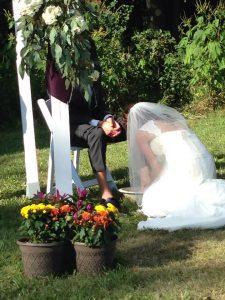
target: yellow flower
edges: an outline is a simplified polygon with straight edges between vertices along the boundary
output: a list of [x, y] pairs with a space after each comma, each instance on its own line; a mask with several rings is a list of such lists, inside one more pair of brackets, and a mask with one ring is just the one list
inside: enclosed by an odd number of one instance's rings
[[20, 212], [21, 214], [24, 218], [28, 218], [29, 213], [30, 209], [30, 205], [23, 207]]
[[47, 206], [46, 204], [46, 209], [50, 210], [54, 208], [55, 208], [55, 206], [48, 204]]
[[36, 204], [28, 205], [22, 208], [20, 212], [23, 217], [27, 219], [28, 219], [29, 215], [29, 214], [33, 213], [36, 214], [34, 213], [39, 213], [41, 212], [45, 214], [51, 210], [52, 208], [56, 208], [55, 207], [49, 204], [47, 205], [45, 205], [42, 203], [38, 204]]
[[107, 211], [106, 207], [105, 206], [100, 204], [101, 205], [96, 205], [95, 207], [95, 211], [99, 212], [106, 211]]
[[118, 209], [111, 203], [107, 203], [107, 210], [112, 213], [117, 214], [118, 214]]

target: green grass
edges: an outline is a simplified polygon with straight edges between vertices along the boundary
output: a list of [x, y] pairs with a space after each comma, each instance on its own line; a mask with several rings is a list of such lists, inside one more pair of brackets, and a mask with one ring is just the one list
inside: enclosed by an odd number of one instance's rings
[[[117, 265], [114, 270], [96, 276], [75, 274], [60, 278], [28, 279], [23, 276], [21, 258], [16, 242], [19, 236], [18, 227], [20, 223], [19, 211], [21, 206], [26, 202], [25, 191], [25, 177], [22, 132], [17, 130], [1, 132], [0, 138], [0, 163], [1, 167], [0, 182], [0, 299], [99, 299], [163, 299], [167, 300], [180, 299], [188, 300], [193, 299], [225, 299], [225, 232], [224, 228], [216, 230], [181, 230], [176, 232], [152, 231], [138, 232], [136, 228], [138, 221], [145, 217], [136, 211], [136, 206], [128, 199], [124, 199], [124, 210], [128, 213], [121, 216], [121, 220], [123, 228], [118, 242], [116, 255]], [[189, 118], [189, 124], [214, 155], [219, 177], [225, 178], [225, 124], [224, 111], [220, 111], [203, 116]], [[109, 145], [107, 155], [108, 165], [118, 186], [122, 187], [128, 185], [128, 170], [127, 143], [123, 142], [116, 145]], [[45, 191], [48, 151], [48, 134], [45, 130], [37, 128], [37, 149], [41, 189]], [[83, 167], [81, 175], [86, 178], [92, 176], [87, 155], [84, 151], [81, 158]], [[92, 188], [89, 196], [97, 198], [99, 194], [98, 188]]]

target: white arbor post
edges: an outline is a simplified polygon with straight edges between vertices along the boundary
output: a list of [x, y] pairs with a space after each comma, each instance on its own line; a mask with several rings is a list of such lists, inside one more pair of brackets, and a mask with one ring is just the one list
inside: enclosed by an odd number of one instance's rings
[[[23, 46], [23, 42], [21, 32], [17, 32], [17, 25], [16, 28], [16, 39], [17, 43], [16, 50], [17, 57], [16, 61], [17, 67], [18, 81], [20, 101], [21, 112], [22, 122], [23, 138], [24, 146], [25, 162], [26, 176], [26, 196], [30, 198], [31, 197], [40, 190], [39, 183], [37, 163], [36, 149], [34, 129], [32, 105], [30, 83], [30, 78], [26, 73], [23, 80], [19, 74], [19, 67], [21, 59], [20, 54], [21, 49]], [[13, 6], [14, 18], [16, 22], [19, 17], [19, 3], [15, 0], [13, 0]]]
[[[23, 46], [24, 46], [21, 32], [17, 32], [16, 28], [16, 34], [17, 44], [16, 48], [17, 58], [17, 69], [20, 98], [20, 102], [22, 118], [23, 135], [26, 171], [26, 184], [27, 188], [26, 193], [27, 197], [32, 197], [34, 193], [40, 190], [38, 176], [37, 160], [34, 129], [30, 82], [30, 78], [26, 73], [23, 80], [19, 74], [19, 66], [21, 61], [20, 52]], [[70, 138], [69, 115], [68, 105], [53, 97], [51, 97], [53, 128], [53, 148], [54, 158], [55, 180], [55, 189], [61, 193], [72, 194], [72, 175], [70, 153]], [[20, 2], [17, 0], [13, 0], [13, 9], [15, 22], [19, 17], [19, 8]]]

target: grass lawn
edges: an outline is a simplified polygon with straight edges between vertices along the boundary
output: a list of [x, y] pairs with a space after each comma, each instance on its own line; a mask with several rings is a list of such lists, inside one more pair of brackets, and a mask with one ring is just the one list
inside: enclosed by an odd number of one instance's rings
[[[72, 299], [76, 300], [81, 299], [163, 299], [167, 300], [171, 299], [209, 299], [225, 299], [225, 229], [211, 230], [183, 230], [172, 232], [150, 230], [142, 232], [136, 230], [137, 223], [145, 217], [136, 211], [136, 207], [129, 199], [125, 199], [123, 206], [126, 213], [121, 216], [121, 220], [123, 228], [118, 242], [116, 255], [117, 267], [113, 270], [97, 276], [75, 274], [60, 278], [28, 279], [23, 276], [21, 258], [16, 241], [19, 236], [18, 227], [20, 223], [19, 209], [27, 201], [25, 195], [25, 177], [22, 135], [21, 130], [0, 132], [0, 163], [1, 167], [0, 182], [0, 299]], [[204, 116], [189, 118], [189, 124], [215, 157], [218, 177], [225, 178], [225, 111], [219, 111]], [[128, 185], [127, 152], [127, 144], [124, 142], [116, 145], [109, 145], [107, 155], [108, 165], [118, 186], [123, 187]], [[45, 190], [48, 152], [48, 134], [45, 130], [36, 128], [40, 180], [42, 192]], [[88, 178], [91, 174], [86, 152], [82, 153], [83, 176]], [[98, 198], [98, 188], [91, 188], [90, 197]]]

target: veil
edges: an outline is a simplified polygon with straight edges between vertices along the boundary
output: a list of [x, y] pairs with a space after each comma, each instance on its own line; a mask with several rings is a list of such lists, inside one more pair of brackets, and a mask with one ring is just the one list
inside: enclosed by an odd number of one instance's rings
[[[139, 102], [132, 107], [129, 112], [128, 117], [127, 137], [128, 143], [129, 172], [131, 188], [136, 191], [144, 190], [141, 186], [140, 171], [144, 170], [143, 176], [147, 183], [148, 175], [145, 171], [149, 171], [153, 170], [153, 161], [147, 161], [140, 146], [140, 143], [147, 145], [150, 152], [150, 147], [149, 143], [159, 136], [163, 132], [176, 130], [180, 129], [184, 129], [189, 130], [185, 119], [179, 112], [174, 109], [161, 104], [155, 103], [143, 102]], [[143, 133], [140, 140], [139, 138], [139, 132], [146, 133], [146, 141]], [[151, 179], [151, 182], [156, 179], [157, 175], [156, 173]], [[140, 197], [136, 200], [140, 201]]]

